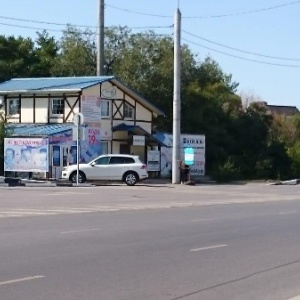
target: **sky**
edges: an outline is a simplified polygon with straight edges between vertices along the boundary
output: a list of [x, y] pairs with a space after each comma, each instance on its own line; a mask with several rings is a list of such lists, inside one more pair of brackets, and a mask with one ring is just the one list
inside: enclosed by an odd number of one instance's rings
[[[215, 0], [211, 1], [199, 0], [132, 0], [128, 1], [120, 0], [105, 0], [105, 26], [128, 26], [134, 32], [152, 30], [158, 34], [166, 34], [172, 36], [173, 32], [174, 16], [178, 5], [182, 16], [181, 44], [187, 44], [200, 62], [208, 56], [215, 60], [220, 66], [224, 73], [232, 75], [232, 79], [239, 84], [237, 93], [256, 98], [274, 105], [287, 105], [296, 106], [300, 109], [299, 81], [300, 69], [300, 0]], [[59, 40], [61, 36], [61, 31], [66, 28], [65, 24], [87, 27], [96, 31], [98, 16], [98, 0], [87, 0], [83, 1], [75, 0], [12, 0], [6, 1], [0, 0], [1, 5], [0, 18], [0, 34], [36, 38], [36, 32], [45, 29]]]

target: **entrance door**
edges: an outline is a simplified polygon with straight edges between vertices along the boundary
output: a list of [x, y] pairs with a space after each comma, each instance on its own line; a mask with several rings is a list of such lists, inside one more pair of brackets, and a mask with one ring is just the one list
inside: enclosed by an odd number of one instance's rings
[[52, 178], [59, 179], [61, 178], [61, 173], [64, 167], [68, 165], [69, 163], [69, 159], [70, 147], [68, 146], [52, 145], [51, 149], [52, 167]]
[[120, 154], [130, 154], [130, 145], [126, 144], [120, 144]]

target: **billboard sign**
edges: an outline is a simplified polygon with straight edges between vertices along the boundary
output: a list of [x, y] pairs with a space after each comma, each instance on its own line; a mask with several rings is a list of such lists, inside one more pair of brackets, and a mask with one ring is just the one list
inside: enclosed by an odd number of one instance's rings
[[4, 145], [4, 171], [23, 172], [49, 172], [49, 143], [48, 139], [38, 138], [5, 138]]

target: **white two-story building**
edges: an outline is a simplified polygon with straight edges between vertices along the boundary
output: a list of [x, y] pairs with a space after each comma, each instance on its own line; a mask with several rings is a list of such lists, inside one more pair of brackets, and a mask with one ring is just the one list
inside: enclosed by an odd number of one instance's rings
[[[153, 104], [113, 76], [99, 76], [95, 77], [31, 78], [13, 79], [0, 84], [0, 111], [12, 138], [17, 139], [27, 139], [40, 138], [47, 139], [48, 155], [47, 177], [59, 178], [62, 168], [70, 163], [69, 156], [76, 144], [73, 133], [73, 122], [75, 114], [80, 113], [84, 114], [84, 141], [81, 141], [81, 152], [80, 161], [85, 162], [101, 154], [112, 153], [133, 153], [140, 156], [142, 160], [146, 161], [147, 151], [160, 146], [160, 142], [153, 135], [153, 125], [156, 118], [164, 113]], [[6, 169], [10, 171], [19, 171], [21, 170]]]

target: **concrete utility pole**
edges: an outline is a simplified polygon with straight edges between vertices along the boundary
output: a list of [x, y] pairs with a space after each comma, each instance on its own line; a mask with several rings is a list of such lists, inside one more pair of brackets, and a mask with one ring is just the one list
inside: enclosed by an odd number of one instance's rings
[[98, 18], [98, 35], [97, 56], [97, 75], [100, 76], [104, 75], [104, 0], [98, 0], [98, 9], [99, 13]]
[[175, 13], [174, 24], [174, 82], [173, 105], [173, 141], [172, 164], [172, 184], [178, 184], [180, 180], [180, 172], [179, 168], [180, 160], [180, 146], [181, 124], [181, 98], [180, 100], [181, 85], [181, 36], [180, 38], [181, 32], [181, 13], [179, 7]]

